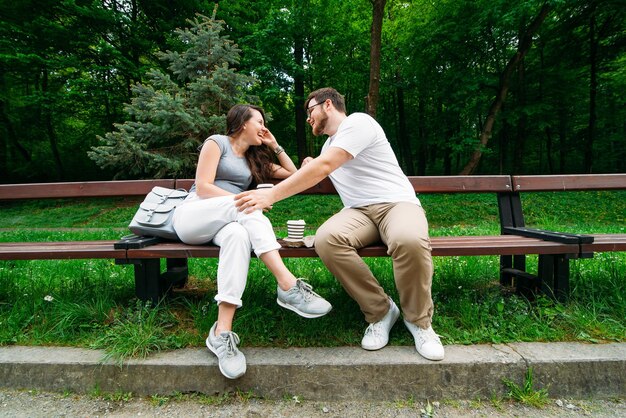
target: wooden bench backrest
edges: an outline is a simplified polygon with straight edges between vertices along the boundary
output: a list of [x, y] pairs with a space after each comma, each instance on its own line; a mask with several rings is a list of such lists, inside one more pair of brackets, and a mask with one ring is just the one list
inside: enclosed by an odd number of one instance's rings
[[[416, 193], [463, 193], [482, 192], [503, 193], [507, 192], [597, 190], [609, 190], [626, 189], [626, 174], [594, 174], [590, 175], [529, 175], [517, 176], [499, 175], [477, 176], [410, 176], [409, 179]], [[160, 179], [152, 180], [103, 181], [87, 182], [45, 183], [19, 184], [0, 184], [0, 200], [38, 199], [45, 198], [104, 197], [125, 196], [144, 196], [155, 186], [189, 189], [193, 183], [193, 179]], [[330, 181], [326, 179], [301, 194], [333, 194], [337, 192]]]
[[[161, 180], [103, 181], [99, 182], [47, 183], [19, 184], [8, 184], [0, 185], [0, 200], [89, 197], [136, 196], [146, 195], [155, 186], [189, 189], [193, 183], [193, 179], [163, 179]], [[504, 175], [494, 176], [438, 176], [408, 177], [416, 193], [485, 192], [507, 192], [512, 190], [511, 177]], [[335, 194], [336, 191], [329, 179], [326, 179], [301, 194]]]
[[[510, 176], [502, 175], [497, 175], [493, 176], [421, 176], [423, 177], [411, 176], [408, 177], [414, 189], [418, 193], [439, 193], [462, 192], [506, 192], [511, 191], [512, 186]], [[333, 194], [337, 193], [332, 183], [328, 178], [299, 194]], [[176, 186], [184, 188], [188, 190], [193, 183], [193, 179], [177, 180]], [[280, 181], [274, 181], [275, 184]]]
[[594, 174], [572, 175], [528, 175], [512, 176], [512, 179], [514, 191], [520, 192], [537, 191], [572, 191], [595, 190], [611, 190], [626, 189], [626, 174], [623, 173], [619, 174]]
[[46, 183], [12, 184], [0, 184], [0, 200], [36, 199], [47, 198], [101, 197], [128, 196], [134, 196], [145, 195], [156, 186], [171, 188], [175, 186], [175, 180], [171, 179], [161, 179], [157, 180], [102, 181], [84, 182]]

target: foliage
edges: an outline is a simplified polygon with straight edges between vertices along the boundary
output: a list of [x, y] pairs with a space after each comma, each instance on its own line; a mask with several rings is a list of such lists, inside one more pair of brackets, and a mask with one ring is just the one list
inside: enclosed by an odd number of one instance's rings
[[126, 176], [137, 177], [193, 177], [197, 156], [197, 150], [205, 138], [207, 132], [225, 132], [225, 114], [232, 105], [245, 98], [242, 92], [246, 85], [252, 82], [251, 78], [235, 72], [233, 66], [238, 63], [239, 51], [233, 42], [221, 35], [222, 23], [212, 18], [198, 16], [189, 22], [190, 28], [176, 30], [179, 41], [186, 48], [183, 52], [169, 51], [158, 54], [167, 64], [170, 75], [158, 70], [151, 70], [147, 75], [148, 79], [146, 83], [133, 86], [133, 99], [126, 109], [132, 120], [116, 125], [117, 130], [99, 138], [102, 143], [87, 154], [102, 167], [115, 169], [118, 173], [117, 178]]
[[0, 176], [3, 181], [43, 181], [110, 178], [112, 173], [98, 169], [86, 155], [91, 146], [96, 145], [96, 135], [106, 133], [114, 123], [126, 120], [122, 105], [130, 99], [130, 86], [143, 78], [148, 70], [160, 68], [160, 63], [153, 52], [166, 48], [171, 31], [200, 9], [201, 0], [134, 2], [95, 2], [87, 0], [60, 1], [56, 0], [24, 0], [17, 2], [0, 2]]
[[[380, 94], [377, 116], [407, 174], [454, 174], [460, 171], [475, 148], [489, 108], [494, 99], [504, 66], [517, 50], [521, 34], [545, 3], [551, 11], [533, 38], [532, 48], [511, 76], [508, 93], [483, 154], [477, 173], [536, 174], [626, 171], [625, 118], [626, 10], [618, 0], [463, 1], [388, 0], [383, 21]], [[192, 53], [177, 29], [198, 14], [211, 15], [216, 3], [199, 0], [128, 2], [25, 0], [0, 3], [0, 179], [7, 182], [128, 178], [189, 171], [193, 155], [199, 140], [219, 130], [219, 110], [198, 108], [203, 92], [190, 89], [191, 80], [178, 78], [170, 66], [185, 51], [199, 59], [203, 52]], [[331, 84], [345, 95], [349, 112], [364, 111], [368, 85], [372, 2], [361, 0], [260, 0], [256, 1], [221, 0], [215, 16], [224, 21], [220, 31], [241, 48], [236, 74], [255, 77], [257, 81], [243, 85], [246, 93], [257, 97], [271, 116], [269, 127], [294, 159], [317, 154], [322, 142], [313, 138], [305, 122], [301, 101], [311, 90]], [[118, 147], [113, 138], [136, 135], [136, 143], [120, 141], [119, 161], [94, 163], [87, 155], [101, 137]], [[131, 109], [137, 101], [145, 104], [144, 113], [151, 112], [152, 124]], [[227, 108], [228, 102], [210, 102], [212, 106]], [[160, 51], [174, 51], [165, 59]], [[229, 100], [249, 100], [238, 96]]]

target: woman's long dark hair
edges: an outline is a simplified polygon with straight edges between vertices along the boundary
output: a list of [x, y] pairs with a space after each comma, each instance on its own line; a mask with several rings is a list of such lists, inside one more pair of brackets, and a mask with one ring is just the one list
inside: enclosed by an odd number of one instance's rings
[[[273, 155], [271, 150], [266, 146], [250, 146], [246, 152], [245, 157], [249, 167], [255, 184], [267, 182], [272, 178], [272, 169]], [[243, 104], [232, 106], [226, 117], [227, 135], [231, 136], [241, 131], [245, 123], [252, 118], [252, 114], [251, 110], [257, 110], [262, 116], [265, 123], [265, 114], [262, 108], [253, 105]]]

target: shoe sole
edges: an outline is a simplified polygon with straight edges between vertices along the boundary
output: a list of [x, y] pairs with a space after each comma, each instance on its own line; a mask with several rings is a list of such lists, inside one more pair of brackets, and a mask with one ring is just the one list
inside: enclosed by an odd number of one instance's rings
[[[374, 351], [379, 350], [385, 347], [388, 343], [388, 339], [387, 338], [387, 342], [380, 346], [367, 347], [362, 344], [361, 347], [366, 350], [370, 351]], [[396, 312], [395, 317], [393, 320], [389, 329], [389, 333], [391, 330], [397, 321], [400, 315], [400, 312], [396, 304]]]
[[282, 302], [281, 300], [277, 298], [276, 301], [278, 305], [282, 307], [292, 311], [305, 318], [318, 318], [323, 316], [330, 312], [332, 310], [332, 306], [328, 311], [321, 313], [306, 313], [299, 310], [297, 308], [292, 305]]
[[[244, 375], [246, 371], [247, 368], [243, 368], [245, 369], [239, 374], [231, 377], [227, 375], [222, 368], [222, 367], [219, 361], [219, 356], [218, 359], [218, 366], [221, 373], [224, 377], [231, 379], [236, 379]], [[210, 351], [217, 357], [217, 353], [211, 345], [209, 341], [209, 337], [207, 337], [206, 341], [205, 339], [205, 344]]]
[[432, 361], [440, 361], [444, 359], [445, 357], [445, 355], [440, 357], [428, 357], [426, 356], [422, 353], [418, 351], [417, 350], [418, 354], [419, 354], [426, 359]]

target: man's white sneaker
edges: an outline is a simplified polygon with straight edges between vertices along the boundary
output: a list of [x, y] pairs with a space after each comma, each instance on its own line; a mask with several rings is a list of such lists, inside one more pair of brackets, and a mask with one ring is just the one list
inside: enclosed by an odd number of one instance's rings
[[418, 353], [428, 360], [438, 361], [444, 359], [445, 352], [439, 337], [431, 327], [425, 329], [404, 320], [406, 326], [413, 336], [415, 340], [415, 345]]
[[390, 307], [388, 312], [380, 321], [370, 324], [366, 330], [361, 344], [363, 349], [370, 350], [377, 350], [382, 348], [388, 343], [390, 331], [397, 320], [400, 314], [399, 310], [393, 300], [389, 299]]
[[206, 340], [206, 345], [218, 358], [219, 369], [224, 376], [230, 379], [235, 379], [241, 377], [246, 371], [246, 359], [243, 353], [238, 350], [237, 345], [240, 341], [237, 334], [230, 331], [226, 332], [222, 332], [219, 336], [215, 336], [216, 323], [212, 327]]
[[312, 287], [301, 279], [297, 279], [296, 285], [284, 292], [280, 287], [277, 287], [277, 303], [284, 308], [294, 311], [299, 315], [306, 318], [318, 318], [328, 313], [332, 308], [331, 304], [312, 290]]

